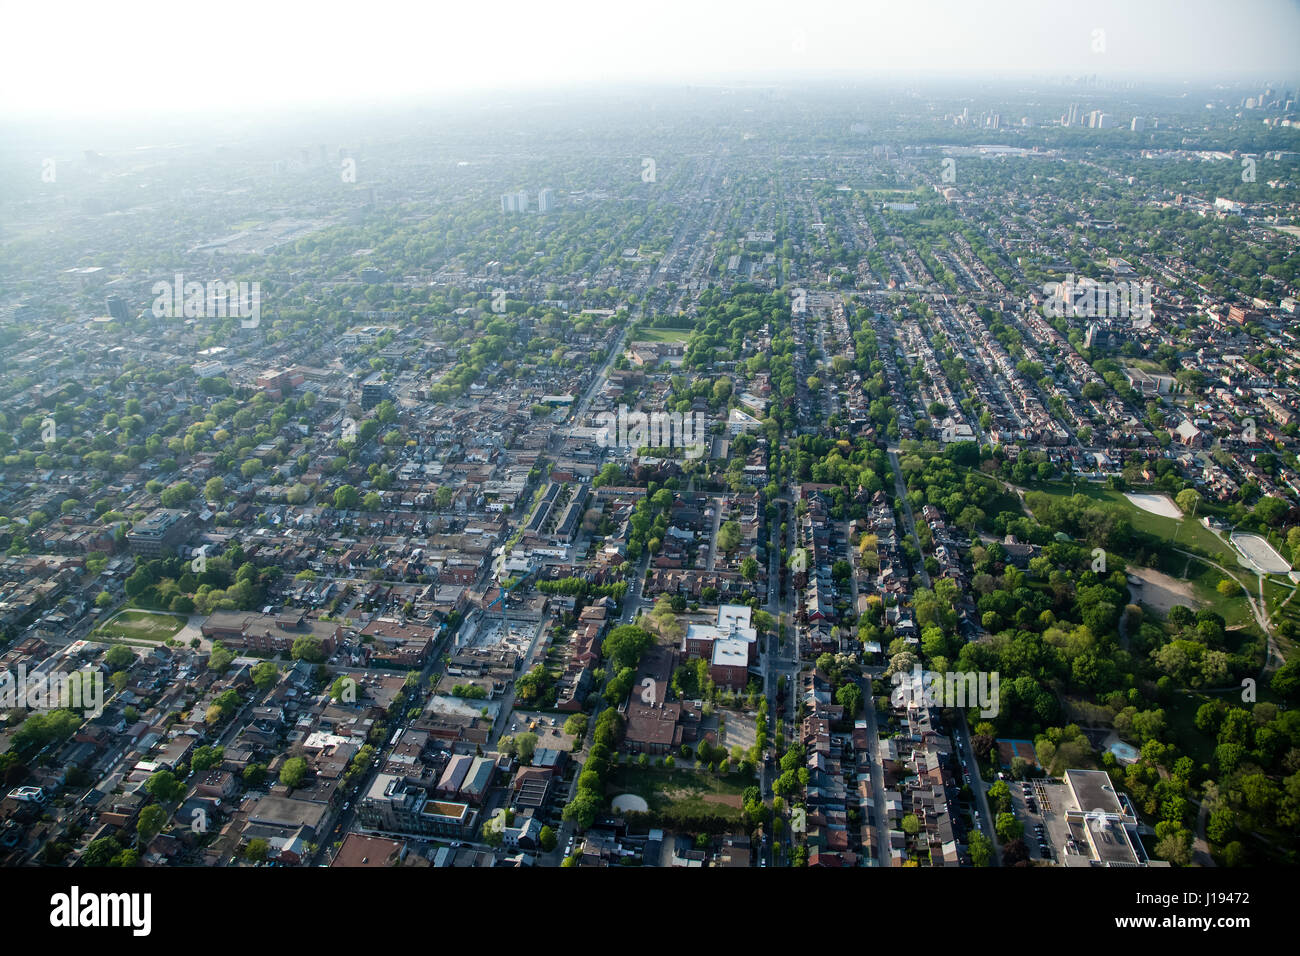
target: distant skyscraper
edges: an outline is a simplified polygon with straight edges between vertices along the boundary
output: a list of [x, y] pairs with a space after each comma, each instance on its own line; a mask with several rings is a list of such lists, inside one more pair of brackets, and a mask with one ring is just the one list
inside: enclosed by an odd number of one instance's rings
[[544, 213], [549, 211], [552, 205], [552, 201], [553, 191], [549, 188], [544, 188], [538, 192], [538, 213]]
[[1138, 132], [1146, 131], [1146, 121], [1144, 117], [1137, 116], [1133, 118], [1131, 122], [1131, 131]]
[[529, 205], [529, 201], [528, 192], [521, 190], [517, 192], [502, 194], [501, 199], [501, 207], [503, 212], [527, 212]]
[[529, 207], [529, 194], [524, 190], [519, 190], [516, 194], [517, 212], [527, 212]]
[[123, 322], [129, 321], [129, 311], [126, 303], [121, 297], [114, 295], [106, 297], [106, 307], [109, 315], [113, 320]]
[[501, 202], [501, 209], [503, 213], [516, 212], [516, 195], [513, 193], [501, 194], [500, 200]]

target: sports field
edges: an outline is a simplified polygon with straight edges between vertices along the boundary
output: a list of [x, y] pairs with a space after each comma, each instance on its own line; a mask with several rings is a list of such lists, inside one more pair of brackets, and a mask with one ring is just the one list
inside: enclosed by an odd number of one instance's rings
[[1240, 556], [1244, 565], [1255, 573], [1264, 574], [1284, 574], [1291, 570], [1291, 566], [1272, 546], [1267, 540], [1256, 534], [1240, 532], [1234, 532], [1228, 539]]
[[632, 337], [632, 341], [659, 342], [684, 342], [690, 337], [691, 329], [655, 328], [643, 328]]
[[188, 620], [185, 616], [167, 613], [132, 610], [126, 610], [119, 613], [89, 634], [89, 639], [104, 638], [116, 638], [157, 642], [165, 641], [177, 634], [185, 625]]
[[1124, 497], [1131, 503], [1146, 512], [1177, 520], [1182, 518], [1183, 514], [1171, 499], [1166, 495], [1135, 493], [1125, 493]]

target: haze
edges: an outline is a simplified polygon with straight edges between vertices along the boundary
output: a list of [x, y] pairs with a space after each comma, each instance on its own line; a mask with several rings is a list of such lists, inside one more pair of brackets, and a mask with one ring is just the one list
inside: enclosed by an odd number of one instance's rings
[[1295, 78], [1294, 37], [1300, 33], [1300, 6], [1284, 0], [1245, 2], [1098, 2], [1063, 6], [1036, 2], [967, 3], [957, 0], [894, 2], [654, 2], [615, 4], [593, 0], [416, 5], [381, 2], [279, 6], [236, 0], [218, 5], [181, 6], [172, 3], [64, 4], [57, 8], [5, 2], [0, 18], [9, 41], [0, 71], [0, 113], [100, 115], [168, 110], [257, 109], [275, 105], [314, 103], [326, 107], [412, 96], [446, 98], [471, 91], [636, 82], [671, 83], [717, 80], [763, 80], [839, 76], [1091, 74], [1114, 78], [1146, 74], [1182, 81], [1231, 74], [1283, 83]]

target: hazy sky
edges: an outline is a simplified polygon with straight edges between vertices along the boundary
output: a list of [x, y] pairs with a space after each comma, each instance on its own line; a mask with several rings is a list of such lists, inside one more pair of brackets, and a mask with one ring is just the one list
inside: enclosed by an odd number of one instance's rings
[[274, 0], [124, 0], [46, 4], [0, 0], [0, 32], [7, 40], [0, 62], [0, 112], [105, 112], [265, 106], [316, 100], [326, 104], [429, 93], [625, 81], [682, 82], [721, 79], [777, 79], [833, 72], [894, 76], [920, 73], [1159, 74], [1176, 79], [1197, 79], [1212, 73], [1244, 72], [1254, 79], [1288, 82], [1299, 74], [1300, 0], [1094, 0], [1069, 4], [1053, 0], [543, 0], [429, 0], [291, 3]]

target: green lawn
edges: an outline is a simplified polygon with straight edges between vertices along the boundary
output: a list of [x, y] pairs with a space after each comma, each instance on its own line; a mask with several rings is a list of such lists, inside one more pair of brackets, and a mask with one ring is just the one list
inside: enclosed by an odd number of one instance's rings
[[89, 636], [92, 640], [100, 637], [161, 642], [171, 638], [181, 630], [187, 622], [187, 618], [183, 615], [126, 610], [121, 612], [92, 632]]
[[1256, 578], [1238, 565], [1235, 552], [1227, 542], [1192, 518], [1179, 521], [1145, 511], [1128, 501], [1120, 491], [1089, 482], [1079, 482], [1074, 486], [1061, 482], [1033, 482], [1026, 490], [1039, 491], [1055, 497], [1069, 498], [1074, 492], [1118, 507], [1137, 530], [1162, 538], [1170, 543], [1170, 548], [1162, 551], [1156, 564], [1156, 570], [1190, 583], [1202, 606], [1209, 607], [1222, 616], [1228, 626], [1243, 625], [1253, 638], [1259, 636], [1258, 627], [1243, 595], [1226, 598], [1215, 590], [1224, 573], [1205, 562], [1176, 552], [1174, 548], [1204, 553], [1228, 570], [1230, 574], [1254, 596], [1257, 588]]
[[1195, 714], [1201, 705], [1212, 700], [1222, 700], [1230, 705], [1234, 701], [1230, 694], [1205, 694], [1195, 691], [1180, 691], [1175, 693], [1170, 701], [1163, 706], [1172, 739], [1180, 749], [1199, 764], [1211, 762], [1216, 743], [1215, 738], [1204, 735], [1194, 725]]
[[620, 766], [611, 773], [607, 789], [610, 797], [625, 793], [633, 793], [644, 798], [652, 811], [663, 813], [672, 808], [689, 812], [710, 812], [737, 820], [741, 818], [741, 796], [745, 789], [757, 783], [754, 774], [735, 773], [726, 775], [688, 769], [643, 768], [635, 766]]
[[[1284, 622], [1289, 622], [1294, 626], [1300, 629], [1300, 594], [1288, 600], [1286, 599], [1296, 592], [1293, 587], [1279, 583], [1275, 579], [1271, 578], [1266, 581], [1264, 590], [1268, 609], [1276, 632]], [[1294, 643], [1279, 634], [1275, 639], [1284, 655], [1289, 658], [1294, 649]]]
[[692, 330], [686, 329], [660, 328], [643, 328], [630, 337], [630, 341], [667, 342], [685, 342], [689, 337]]
[[[1122, 492], [1091, 482], [1080, 481], [1073, 486], [1063, 482], [1037, 482], [1026, 485], [1026, 490], [1039, 491], [1054, 497], [1069, 498], [1073, 494], [1083, 494], [1093, 499], [1118, 506], [1135, 529], [1167, 540], [1175, 547], [1201, 551], [1228, 567], [1235, 565], [1235, 557], [1229, 544], [1199, 523], [1199, 519], [1189, 517], [1181, 521], [1148, 512], [1131, 503]], [[1134, 493], [1152, 493], [1150, 489], [1129, 489]], [[1226, 552], [1231, 556], [1227, 562], [1222, 561], [1221, 556]]]
[[984, 509], [988, 520], [1004, 512], [1010, 512], [1018, 516], [1024, 514], [1024, 510], [1017, 495], [1004, 487], [999, 483], [999, 492], [992, 498]]
[[[1164, 709], [1173, 742], [1183, 751], [1199, 763], [1211, 762], [1216, 744], [1216, 739], [1205, 735], [1194, 726], [1195, 713], [1206, 702], [1219, 701], [1230, 707], [1244, 707], [1249, 711], [1251, 704], [1242, 700], [1242, 688], [1234, 686], [1226, 689], [1207, 692], [1180, 689], [1166, 702], [1159, 704]], [[1285, 706], [1273, 693], [1266, 681], [1255, 686], [1256, 703], [1270, 703]]]
[[[1232, 597], [1225, 597], [1217, 591], [1217, 586], [1224, 576], [1220, 570], [1203, 561], [1172, 553], [1161, 562], [1170, 566], [1160, 569], [1170, 574], [1188, 580], [1202, 605], [1210, 608], [1223, 617], [1227, 626], [1244, 625], [1257, 633], [1257, 625], [1242, 592]], [[1255, 584], [1253, 576], [1233, 573], [1233, 577], [1244, 587], [1250, 587], [1253, 597]]]

